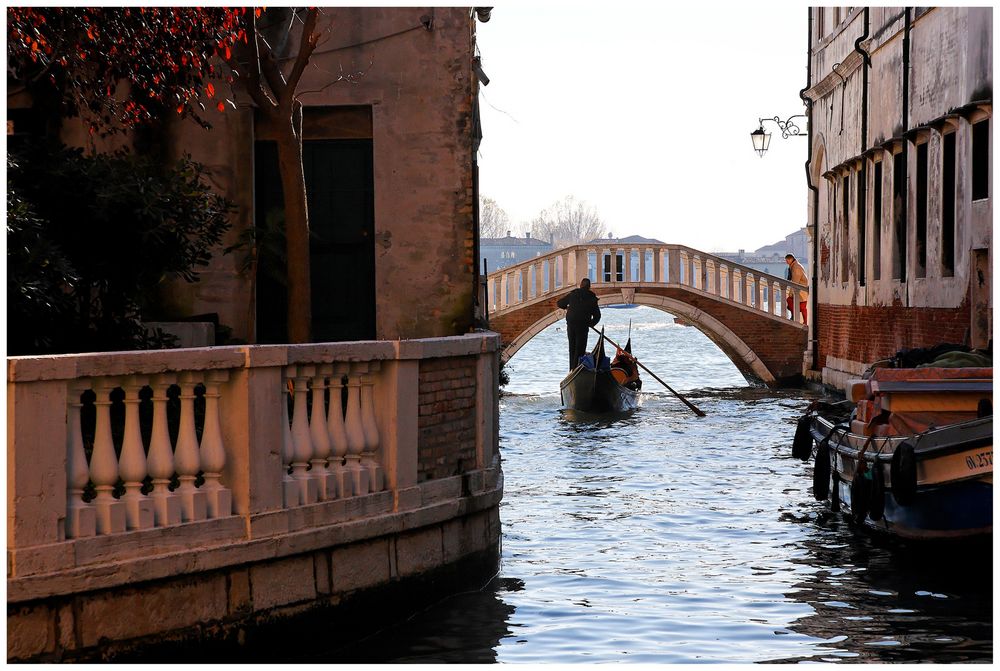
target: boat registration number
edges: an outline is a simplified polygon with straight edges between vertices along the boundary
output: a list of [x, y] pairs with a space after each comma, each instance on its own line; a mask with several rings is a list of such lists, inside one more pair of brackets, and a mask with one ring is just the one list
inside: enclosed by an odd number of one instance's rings
[[988, 468], [992, 468], [992, 455], [993, 457], [992, 449], [965, 456], [966, 467], [971, 471], [974, 471]]

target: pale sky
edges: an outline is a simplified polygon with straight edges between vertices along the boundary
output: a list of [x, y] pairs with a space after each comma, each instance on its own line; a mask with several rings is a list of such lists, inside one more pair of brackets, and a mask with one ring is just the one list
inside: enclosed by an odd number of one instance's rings
[[637, 234], [708, 251], [750, 250], [776, 242], [807, 224], [807, 191], [803, 164], [807, 157], [806, 137], [782, 139], [774, 123], [764, 125], [773, 138], [763, 159], [753, 151], [750, 136], [760, 117], [786, 117], [806, 111], [798, 95], [807, 80], [807, 5], [783, 3], [543, 3], [501, 2], [493, 9], [490, 22], [477, 24], [477, 43], [490, 84], [479, 89], [483, 137], [479, 157], [481, 194], [494, 198], [515, 223], [530, 221], [541, 209], [569, 194], [593, 205], [617, 237]]

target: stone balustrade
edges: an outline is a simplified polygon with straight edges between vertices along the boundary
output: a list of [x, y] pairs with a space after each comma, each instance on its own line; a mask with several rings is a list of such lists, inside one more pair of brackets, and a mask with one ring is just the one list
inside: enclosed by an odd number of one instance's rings
[[576, 285], [582, 277], [589, 277], [594, 288], [603, 286], [658, 287], [681, 287], [706, 294], [725, 302], [732, 303], [790, 320], [798, 317], [787, 312], [784, 296], [806, 287], [725, 259], [681, 245], [669, 244], [592, 244], [567, 247], [490, 273], [486, 278], [489, 313], [493, 316], [548, 298]]
[[[176, 560], [177, 556], [215, 548], [244, 548], [213, 558], [217, 566], [281, 555], [281, 550], [257, 548], [254, 541], [417, 509], [466, 490], [498, 489], [496, 398], [499, 336], [487, 333], [425, 340], [233, 347], [8, 358], [8, 601], [17, 602], [194, 571], [202, 559]], [[420, 427], [436, 417], [451, 422], [457, 406], [465, 424], [446, 447], [455, 455], [433, 453], [438, 471], [420, 466], [431, 450], [445, 449], [424, 439]], [[466, 379], [434, 383], [432, 362], [461, 362]], [[107, 565], [129, 566], [117, 576]]]

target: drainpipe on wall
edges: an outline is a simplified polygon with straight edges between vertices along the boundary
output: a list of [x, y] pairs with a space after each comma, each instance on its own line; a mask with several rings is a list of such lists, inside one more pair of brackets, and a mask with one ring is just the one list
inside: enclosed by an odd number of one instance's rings
[[860, 45], [863, 41], [869, 38], [870, 32], [870, 20], [869, 7], [864, 7], [864, 29], [863, 33], [854, 43], [854, 48], [864, 59], [863, 70], [862, 108], [861, 125], [861, 141], [860, 154], [864, 154], [867, 150], [868, 114], [868, 104], [869, 70], [871, 66], [870, 54]]
[[813, 196], [813, 220], [814, 228], [812, 244], [812, 289], [810, 297], [812, 319], [810, 326], [812, 333], [811, 343], [812, 347], [812, 360], [810, 370], [818, 370], [818, 329], [817, 296], [819, 256], [818, 249], [818, 207], [819, 191], [817, 186], [812, 183], [811, 176], [812, 145], [813, 137], [813, 115], [812, 102], [805, 94], [811, 84], [812, 27], [813, 19], [812, 10], [807, 8], [807, 28], [808, 32], [807, 65], [807, 82], [805, 87], [800, 90], [799, 94], [807, 108], [807, 119], [809, 131], [807, 137], [807, 159], [804, 166], [806, 174], [807, 185]]
[[[909, 78], [910, 44], [911, 18], [911, 8], [907, 6], [904, 10], [905, 17], [904, 23], [903, 56], [903, 89], [902, 94], [903, 98], [902, 113], [903, 135], [908, 130]], [[906, 142], [904, 142], [904, 154], [906, 151]]]
[[[908, 179], [910, 173], [908, 165], [908, 148], [909, 142], [906, 136], [909, 126], [909, 115], [910, 51], [911, 14], [912, 8], [904, 7], [904, 21], [902, 91], [902, 151], [903, 161]], [[909, 259], [908, 251], [910, 230], [908, 224], [908, 196], [909, 190], [907, 186], [904, 190], [904, 196], [902, 204], [902, 217], [907, 239], [903, 241], [903, 247], [900, 252], [901, 258], [900, 283], [906, 282]], [[909, 304], [908, 298], [905, 304]]]

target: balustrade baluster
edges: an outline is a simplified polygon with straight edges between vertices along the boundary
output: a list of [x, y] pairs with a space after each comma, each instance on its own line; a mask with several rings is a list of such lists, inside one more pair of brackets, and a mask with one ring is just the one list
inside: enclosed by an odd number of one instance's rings
[[534, 264], [535, 282], [535, 298], [541, 297], [544, 293], [544, 277], [545, 279], [544, 261], [540, 261]]
[[361, 454], [365, 447], [365, 439], [360, 400], [361, 374], [367, 370], [364, 364], [353, 364], [348, 379], [348, 396], [345, 423], [347, 438], [348, 450], [346, 456], [346, 466], [351, 478], [353, 490], [356, 495], [363, 495], [369, 491], [368, 474], [362, 467], [360, 462]]
[[121, 499], [125, 505], [127, 530], [137, 530], [151, 528], [154, 523], [153, 503], [141, 491], [147, 472], [146, 458], [140, 430], [139, 416], [140, 390], [148, 382], [145, 377], [133, 376], [126, 379], [122, 387], [124, 392], [125, 418], [123, 441], [119, 464], [119, 474], [124, 482], [125, 492]]
[[327, 387], [325, 380], [332, 370], [332, 366], [328, 364], [317, 367], [318, 374], [312, 378], [311, 386], [312, 392], [312, 403], [310, 423], [311, 438], [313, 447], [312, 468], [311, 472], [318, 483], [318, 491], [319, 499], [324, 501], [336, 498], [336, 485], [327, 465], [331, 452], [328, 421], [326, 417], [325, 394]]
[[293, 389], [294, 399], [292, 425], [291, 429], [293, 448], [292, 475], [300, 487], [300, 504], [305, 505], [317, 502], [318, 498], [318, 482], [310, 476], [308, 472], [309, 462], [313, 454], [313, 450], [308, 419], [307, 379], [314, 374], [314, 366], [298, 366], [293, 381]]
[[639, 282], [646, 282], [647, 278], [647, 268], [646, 263], [647, 249], [641, 248], [639, 251], [639, 275], [640, 273]]
[[[280, 396], [281, 406], [282, 438], [282, 468], [283, 504], [286, 508], [301, 504], [300, 488], [298, 483], [290, 474], [292, 461], [294, 460], [294, 443], [291, 432], [288, 408], [291, 393], [289, 387], [289, 377], [284, 377]], [[294, 367], [291, 367], [290, 372], [286, 372], [286, 375], [294, 375]]]
[[201, 466], [203, 471], [204, 483], [201, 489], [206, 496], [208, 517], [213, 518], [223, 517], [232, 515], [232, 492], [219, 481], [226, 462], [226, 455], [222, 437], [219, 409], [220, 385], [228, 380], [229, 372], [224, 370], [213, 370], [208, 373], [205, 383], [205, 420], [200, 450]]
[[152, 427], [149, 451], [147, 458], [147, 471], [152, 479], [153, 489], [150, 495], [154, 513], [154, 524], [159, 527], [181, 523], [181, 504], [179, 496], [169, 490], [170, 481], [175, 471], [174, 464], [174, 456], [169, 434], [167, 415], [167, 390], [177, 379], [175, 374], [162, 374], [154, 377], [151, 386], [153, 393], [152, 400], [153, 406]]
[[182, 521], [187, 522], [207, 519], [207, 496], [194, 485], [201, 467], [201, 463], [194, 416], [195, 389], [198, 381], [193, 373], [183, 373], [180, 378], [180, 418], [178, 435], [174, 458], [175, 466], [180, 484], [177, 490], [181, 503]]
[[89, 388], [78, 382], [71, 382], [68, 387], [67, 420], [67, 515], [65, 527], [66, 538], [80, 538], [94, 536], [97, 530], [96, 521], [96, 511], [93, 505], [83, 501], [83, 494], [90, 477], [83, 441], [81, 426], [82, 393]]
[[631, 283], [633, 281], [632, 270], [632, 248], [626, 248], [622, 250], [623, 260], [623, 281]]
[[103, 378], [98, 381], [95, 391], [96, 420], [94, 442], [90, 468], [91, 481], [95, 484], [96, 496], [94, 501], [96, 516], [96, 530], [98, 534], [120, 533], [126, 531], [125, 504], [114, 498], [113, 491], [119, 476], [118, 463], [111, 432], [110, 405], [110, 392], [118, 385], [113, 378]]
[[503, 272], [500, 276], [500, 309], [504, 309], [510, 306], [509, 295], [509, 273]]
[[[380, 492], [384, 487], [384, 472], [376, 457], [379, 446], [379, 435], [374, 406], [374, 388], [375, 378], [370, 374], [361, 376], [361, 401], [362, 423], [365, 440], [365, 447], [361, 457], [361, 465], [368, 474], [370, 492]], [[379, 368], [379, 362], [371, 362], [369, 366], [369, 373], [377, 372]]]
[[330, 382], [330, 402], [328, 412], [328, 425], [330, 437], [332, 455], [330, 461], [330, 466], [338, 496], [342, 498], [350, 497], [354, 493], [351, 479], [344, 463], [345, 458], [348, 451], [348, 441], [344, 421], [344, 410], [342, 398], [343, 385], [342, 380], [349, 369], [349, 364], [335, 364]]

